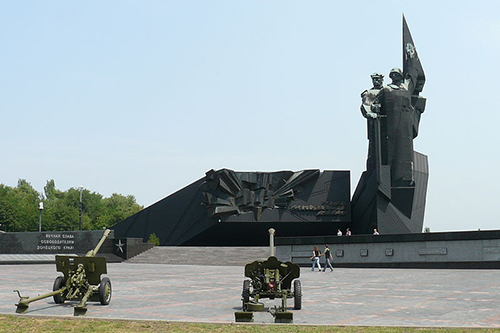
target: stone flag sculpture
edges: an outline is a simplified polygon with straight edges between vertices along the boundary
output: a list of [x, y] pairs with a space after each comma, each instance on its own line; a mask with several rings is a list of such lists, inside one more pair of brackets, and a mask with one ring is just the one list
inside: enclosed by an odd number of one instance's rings
[[367, 169], [363, 174], [353, 197], [352, 205], [354, 228], [358, 233], [367, 233], [376, 228], [382, 233], [422, 232], [428, 174], [427, 157], [413, 150], [413, 139], [417, 137], [421, 115], [425, 111], [426, 99], [419, 95], [425, 83], [425, 75], [406, 21], [403, 15], [403, 70], [396, 67], [390, 70], [389, 76], [392, 82], [382, 88], [383, 75], [378, 73], [372, 74], [373, 87], [363, 92], [361, 110], [368, 122], [369, 151], [367, 161]]

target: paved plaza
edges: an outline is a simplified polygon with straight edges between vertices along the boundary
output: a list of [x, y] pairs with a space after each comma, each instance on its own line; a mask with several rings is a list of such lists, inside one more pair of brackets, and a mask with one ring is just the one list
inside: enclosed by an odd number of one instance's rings
[[[301, 268], [301, 279], [303, 293], [303, 310], [293, 310], [293, 298], [288, 302], [296, 324], [316, 324], [339, 325], [445, 327], [500, 327], [500, 282], [498, 270], [360, 269], [336, 269], [332, 272], [313, 272], [308, 268]], [[234, 323], [234, 312], [241, 309], [241, 296], [243, 276], [243, 266], [203, 266], [112, 263], [108, 265], [108, 275], [113, 285], [113, 297], [109, 306], [104, 306], [89, 301], [87, 317], [198, 322]], [[52, 290], [53, 280], [61, 273], [55, 272], [55, 265], [45, 264], [29, 265], [0, 265], [0, 314], [14, 314], [18, 298], [13, 289], [19, 289], [23, 295], [35, 296]], [[28, 314], [45, 315], [69, 317], [73, 316], [73, 302], [57, 305], [50, 298], [31, 303]], [[258, 323], [273, 323], [273, 317], [268, 313], [257, 313], [254, 321]], [[279, 304], [278, 301], [265, 300], [266, 307]]]

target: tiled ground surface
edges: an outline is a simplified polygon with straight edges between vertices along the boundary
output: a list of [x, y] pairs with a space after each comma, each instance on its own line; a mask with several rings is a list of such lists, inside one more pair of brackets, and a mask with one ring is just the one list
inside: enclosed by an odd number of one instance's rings
[[[301, 275], [303, 294], [303, 310], [292, 310], [295, 324], [361, 325], [377, 326], [500, 327], [500, 270], [352, 269], [337, 269], [332, 273], [311, 272], [309, 268], [302, 268]], [[108, 265], [108, 274], [113, 286], [113, 297], [110, 305], [104, 306], [97, 303], [89, 303], [87, 316], [97, 318], [150, 319], [156, 320], [210, 322], [234, 322], [234, 312], [241, 309], [241, 289], [243, 278], [243, 266], [193, 266], [114, 263]], [[54, 265], [42, 264], [38, 265], [0, 265], [0, 314], [14, 314], [18, 295], [12, 291], [19, 288], [23, 295], [33, 296], [50, 291], [57, 273]], [[32, 303], [28, 313], [38, 315], [72, 316], [74, 301], [58, 306], [50, 298]], [[273, 318], [269, 313], [257, 313], [254, 322], [273, 323]], [[279, 303], [266, 300], [266, 306]], [[293, 307], [293, 299], [288, 304]]]

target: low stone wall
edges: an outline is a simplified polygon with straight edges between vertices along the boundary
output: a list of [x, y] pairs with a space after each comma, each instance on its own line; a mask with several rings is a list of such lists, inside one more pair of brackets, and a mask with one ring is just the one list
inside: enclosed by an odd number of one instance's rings
[[117, 239], [113, 239], [113, 254], [125, 260], [129, 259], [133, 257], [154, 247], [154, 243], [144, 243], [142, 238], [121, 238]]
[[[500, 268], [500, 230], [493, 231], [453, 232], [371, 236], [373, 235], [343, 236], [280, 238], [276, 238], [276, 257], [282, 261], [291, 261], [303, 266], [311, 265], [312, 251], [315, 245], [323, 252], [325, 244], [328, 244], [334, 258], [334, 266], [341, 267], [374, 267], [397, 268], [489, 268], [496, 269]], [[320, 261], [324, 263], [324, 257]]]
[[[94, 231], [70, 231], [38, 232], [20, 232], [4, 233], [0, 234], [0, 253], [5, 254], [85, 254], [96, 246], [103, 235], [104, 231], [100, 230]], [[99, 252], [102, 253], [113, 253], [113, 245], [114, 231], [111, 231], [110, 235], [103, 244]]]

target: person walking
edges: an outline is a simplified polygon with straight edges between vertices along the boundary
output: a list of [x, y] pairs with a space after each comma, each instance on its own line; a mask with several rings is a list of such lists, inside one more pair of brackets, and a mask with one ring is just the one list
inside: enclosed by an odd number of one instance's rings
[[333, 257], [329, 248], [328, 245], [325, 245], [325, 249], [323, 254], [321, 254], [325, 256], [325, 263], [323, 268], [323, 272], [325, 272], [327, 267], [328, 266], [331, 270], [331, 272], [333, 272], [333, 268], [332, 264], [333, 260]]
[[313, 251], [312, 252], [313, 256], [310, 259], [313, 261], [312, 266], [312, 271], [314, 271], [316, 264], [318, 267], [318, 271], [322, 272], [321, 271], [321, 268], [319, 259], [321, 255], [321, 254], [317, 246], [315, 246]]
[[352, 234], [349, 227], [348, 229], [347, 227], [346, 236], [351, 236]]

